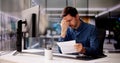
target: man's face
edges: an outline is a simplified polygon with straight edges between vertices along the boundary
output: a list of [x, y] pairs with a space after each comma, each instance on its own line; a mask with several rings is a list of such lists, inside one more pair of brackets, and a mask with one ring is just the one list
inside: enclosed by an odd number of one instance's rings
[[77, 27], [78, 19], [76, 14], [76, 17], [74, 17], [69, 14], [66, 16], [62, 18], [67, 21], [68, 23], [69, 21], [69, 26], [74, 29]]

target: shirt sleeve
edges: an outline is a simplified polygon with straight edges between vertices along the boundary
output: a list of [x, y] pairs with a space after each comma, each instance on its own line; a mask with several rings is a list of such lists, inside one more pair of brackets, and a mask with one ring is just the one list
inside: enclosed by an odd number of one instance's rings
[[95, 27], [93, 27], [90, 32], [91, 32], [90, 35], [89, 39], [90, 41], [90, 47], [85, 47], [86, 51], [85, 55], [91, 55], [89, 56], [93, 55], [91, 56], [95, 55], [93, 56], [99, 55], [99, 43], [97, 37], [97, 32]]
[[72, 40], [71, 35], [70, 29], [68, 27], [67, 33], [65, 37], [65, 38], [60, 37], [58, 41], [60, 42]]

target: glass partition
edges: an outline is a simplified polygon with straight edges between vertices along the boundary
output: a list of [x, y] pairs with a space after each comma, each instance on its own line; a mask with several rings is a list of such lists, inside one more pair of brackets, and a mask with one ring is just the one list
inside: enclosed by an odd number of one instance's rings
[[22, 3], [25, 1], [22, 0], [0, 0], [0, 55], [3, 55], [11, 52], [12, 51], [16, 50], [16, 39], [17, 35], [16, 37], [17, 31], [17, 22], [21, 17], [21, 12], [24, 8], [24, 5], [22, 8]]

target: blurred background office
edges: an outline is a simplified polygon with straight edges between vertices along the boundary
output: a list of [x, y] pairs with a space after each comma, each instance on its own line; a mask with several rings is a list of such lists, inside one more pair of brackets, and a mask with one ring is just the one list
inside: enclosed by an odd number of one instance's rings
[[[38, 5], [43, 8], [39, 10], [44, 10], [44, 12], [46, 15], [48, 24], [48, 28], [47, 28], [45, 37], [52, 37], [54, 43], [58, 38], [60, 34], [60, 26], [59, 24], [61, 20], [61, 13], [64, 7], [68, 6], [72, 6], [76, 8], [77, 8], [78, 11], [80, 15], [80, 19], [81, 18], [87, 23], [89, 23], [95, 25], [98, 29], [99, 34], [98, 35], [99, 40], [101, 44], [101, 50], [111, 52], [120, 52], [120, 0], [0, 0], [0, 55], [6, 54], [9, 53], [9, 52], [17, 49], [16, 47], [17, 39], [17, 22], [22, 19], [22, 11], [26, 10], [27, 9], [31, 8]], [[39, 39], [38, 41], [36, 38], [34, 42], [28, 46], [25, 45], [25, 49], [32, 47], [33, 48], [38, 49], [45, 46], [41, 46], [44, 44], [44, 40], [40, 38]], [[35, 38], [41, 37], [38, 35]], [[29, 38], [28, 40], [29, 43]], [[29, 33], [28, 36], [29, 37]]]

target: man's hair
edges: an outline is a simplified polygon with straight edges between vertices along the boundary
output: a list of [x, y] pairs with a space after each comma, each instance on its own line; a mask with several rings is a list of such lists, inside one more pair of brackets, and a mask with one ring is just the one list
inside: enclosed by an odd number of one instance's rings
[[76, 17], [77, 13], [78, 15], [78, 10], [77, 12], [76, 8], [68, 6], [69, 7], [65, 7], [62, 13], [62, 17], [64, 17], [68, 15], [69, 14], [74, 17]]

